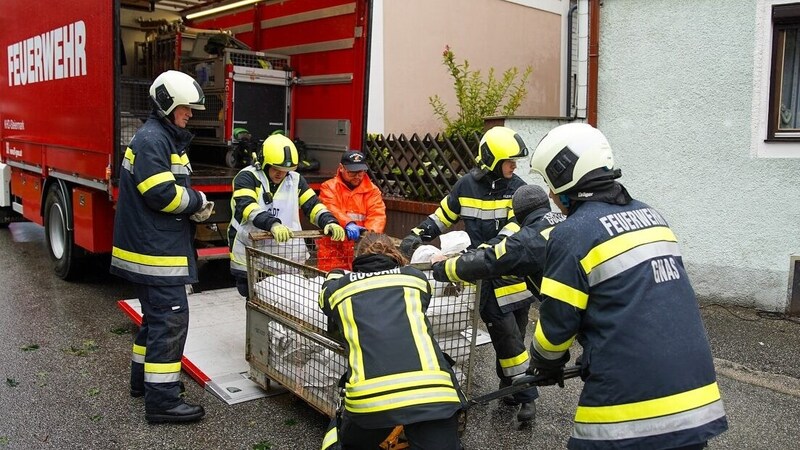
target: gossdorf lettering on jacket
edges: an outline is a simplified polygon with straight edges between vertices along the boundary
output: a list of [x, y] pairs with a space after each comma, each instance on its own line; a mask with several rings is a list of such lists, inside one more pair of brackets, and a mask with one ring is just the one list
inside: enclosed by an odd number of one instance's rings
[[375, 272], [363, 273], [365, 272], [351, 272], [349, 275], [349, 279], [351, 282], [364, 279], [369, 277], [381, 275], [392, 274], [401, 274], [400, 267], [392, 269]]
[[8, 86], [21, 86], [34, 83], [87, 75], [86, 40], [86, 24], [80, 20], [64, 26], [33, 36], [7, 46], [8, 80]]

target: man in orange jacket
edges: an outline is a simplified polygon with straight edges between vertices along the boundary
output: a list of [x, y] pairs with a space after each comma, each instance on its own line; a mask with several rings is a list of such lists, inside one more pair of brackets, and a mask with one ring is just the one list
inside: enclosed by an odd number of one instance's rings
[[345, 228], [348, 240], [357, 240], [363, 231], [383, 233], [386, 222], [386, 210], [381, 192], [372, 182], [366, 174], [367, 168], [364, 154], [355, 150], [347, 150], [343, 155], [336, 176], [324, 182], [321, 187], [319, 199]]

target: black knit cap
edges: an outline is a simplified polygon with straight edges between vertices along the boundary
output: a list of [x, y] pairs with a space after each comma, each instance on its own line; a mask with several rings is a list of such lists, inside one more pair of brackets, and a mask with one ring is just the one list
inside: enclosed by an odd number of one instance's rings
[[517, 189], [512, 198], [512, 207], [517, 221], [522, 222], [525, 218], [529, 214], [537, 209], [545, 207], [549, 208], [549, 199], [547, 194], [541, 186], [529, 184]]

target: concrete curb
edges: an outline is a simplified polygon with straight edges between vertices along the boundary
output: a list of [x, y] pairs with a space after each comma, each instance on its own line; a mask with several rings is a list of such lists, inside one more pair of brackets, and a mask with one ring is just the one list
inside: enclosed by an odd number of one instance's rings
[[714, 362], [717, 374], [739, 381], [773, 390], [777, 392], [800, 398], [800, 380], [789, 376], [760, 371], [748, 367], [734, 362], [718, 358], [714, 358]]

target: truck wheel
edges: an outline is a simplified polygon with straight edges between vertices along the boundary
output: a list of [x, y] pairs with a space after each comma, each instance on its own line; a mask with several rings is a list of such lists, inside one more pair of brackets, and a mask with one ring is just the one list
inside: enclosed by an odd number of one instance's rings
[[76, 259], [81, 250], [75, 246], [73, 231], [68, 229], [67, 220], [68, 203], [64, 198], [61, 190], [57, 186], [53, 186], [49, 191], [46, 198], [44, 214], [45, 236], [48, 250], [51, 258], [54, 262], [54, 271], [59, 278], [66, 280], [72, 280], [78, 277], [80, 263]]
[[224, 162], [227, 167], [232, 168], [236, 168], [239, 164], [239, 159], [236, 148], [229, 148], [225, 154]]

